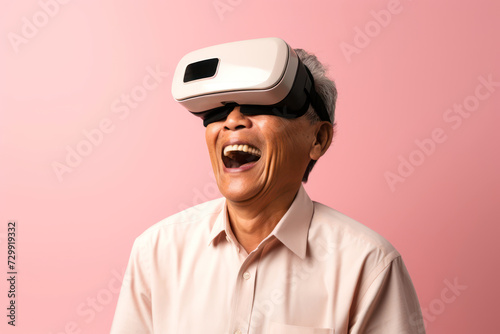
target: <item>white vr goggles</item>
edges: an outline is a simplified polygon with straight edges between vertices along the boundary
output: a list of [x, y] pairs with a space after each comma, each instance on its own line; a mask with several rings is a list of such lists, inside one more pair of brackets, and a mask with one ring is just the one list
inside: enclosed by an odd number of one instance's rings
[[321, 120], [332, 122], [322, 100], [316, 93], [314, 86], [314, 80], [309, 70], [300, 60], [292, 48], [284, 40], [277, 38], [263, 38], [223, 44], [205, 48], [189, 53], [182, 58], [176, 68], [173, 79], [172, 92], [174, 99], [195, 115], [202, 118], [205, 126], [213, 122], [225, 119], [236, 106], [240, 106], [240, 112], [246, 115], [274, 115], [286, 118], [296, 118], [304, 115], [311, 104]]

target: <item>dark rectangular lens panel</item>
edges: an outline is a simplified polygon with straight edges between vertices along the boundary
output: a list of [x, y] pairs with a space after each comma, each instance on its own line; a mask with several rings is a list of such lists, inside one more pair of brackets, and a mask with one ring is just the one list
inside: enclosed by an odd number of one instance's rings
[[219, 59], [215, 58], [211, 58], [213, 59], [209, 59], [189, 64], [186, 69], [183, 81], [186, 83], [191, 81], [214, 76], [218, 67]]

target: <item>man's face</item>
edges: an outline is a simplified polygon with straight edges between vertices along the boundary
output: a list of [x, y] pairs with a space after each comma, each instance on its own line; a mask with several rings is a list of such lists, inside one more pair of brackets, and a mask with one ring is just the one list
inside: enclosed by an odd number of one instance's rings
[[206, 129], [206, 140], [215, 176], [221, 193], [229, 200], [239, 202], [262, 198], [272, 199], [288, 191], [296, 190], [300, 185], [305, 169], [312, 157], [318, 159], [311, 151], [316, 139], [317, 127], [313, 125], [304, 117], [288, 120], [277, 116], [265, 115], [246, 116], [240, 113], [239, 107], [236, 107], [225, 120], [209, 124]]

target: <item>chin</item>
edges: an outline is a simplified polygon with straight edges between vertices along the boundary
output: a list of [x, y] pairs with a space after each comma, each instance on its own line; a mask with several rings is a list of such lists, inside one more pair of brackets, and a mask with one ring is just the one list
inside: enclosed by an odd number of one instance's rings
[[240, 180], [225, 180], [227, 181], [218, 182], [218, 186], [221, 193], [225, 198], [231, 201], [236, 202], [242, 202], [247, 201], [255, 197], [259, 192], [259, 188], [255, 182], [251, 182]]

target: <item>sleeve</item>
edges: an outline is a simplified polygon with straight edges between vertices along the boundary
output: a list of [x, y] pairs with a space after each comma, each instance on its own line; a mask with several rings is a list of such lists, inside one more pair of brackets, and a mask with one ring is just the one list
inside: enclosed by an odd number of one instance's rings
[[367, 333], [374, 334], [425, 334], [424, 324], [418, 299], [414, 287], [407, 270], [400, 256], [395, 258], [378, 273], [374, 272], [374, 279], [368, 282], [364, 293], [351, 311], [349, 329], [349, 334], [363, 334]]
[[153, 333], [152, 319], [151, 294], [151, 284], [150, 267], [151, 263], [150, 256], [147, 252], [145, 244], [140, 239], [136, 239], [133, 245], [130, 257], [121, 288], [119, 297], [110, 333], [113, 334], [144, 334]]

